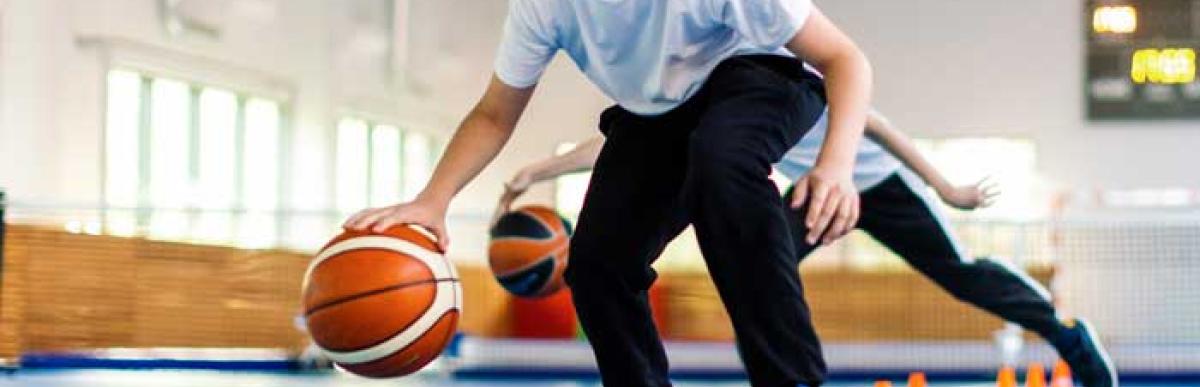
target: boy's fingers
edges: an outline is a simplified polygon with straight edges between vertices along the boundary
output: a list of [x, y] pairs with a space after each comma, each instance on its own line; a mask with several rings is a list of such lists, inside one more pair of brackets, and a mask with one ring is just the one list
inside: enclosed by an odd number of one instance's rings
[[444, 253], [448, 250], [449, 241], [448, 237], [443, 227], [438, 226], [436, 227], [429, 227], [434, 234], [437, 240], [436, 242], [442, 253]]
[[378, 233], [384, 232], [389, 228], [395, 225], [403, 223], [400, 217], [394, 212], [389, 211], [387, 215], [381, 217], [374, 222], [374, 226], [372, 227], [372, 231]]
[[502, 213], [508, 212], [515, 198], [507, 193], [501, 197], [497, 205], [496, 212], [498, 216], [504, 214]]
[[851, 207], [852, 203], [851, 200], [842, 200], [837, 213], [834, 215], [832, 223], [822, 242], [824, 244], [828, 244], [843, 236], [847, 233], [849, 224], [851, 224], [852, 211]]
[[797, 181], [792, 190], [792, 197], [790, 205], [791, 209], [799, 209], [804, 203], [808, 193], [809, 185], [807, 176]]
[[810, 228], [807, 239], [809, 244], [816, 244], [822, 235], [826, 233], [840, 203], [840, 198], [832, 197], [824, 201], [823, 206], [818, 209], [810, 206], [810, 212], [815, 211], [819, 212], [819, 217], [814, 221], [814, 226]]
[[851, 214], [847, 228], [846, 232], [847, 234], [856, 227], [860, 214], [860, 199], [857, 195], [853, 195], [851, 199], [850, 208]]
[[499, 220], [507, 211], [507, 206], [502, 204], [498, 205], [489, 221], [489, 227], [496, 224]]
[[361, 231], [365, 230], [381, 218], [386, 215], [386, 211], [378, 209], [370, 209], [364, 211], [364, 213], [355, 220], [350, 226], [351, 229]]
[[349, 218], [344, 222], [343, 227], [359, 230], [364, 226], [360, 225], [364, 219], [379, 210], [374, 208], [367, 208], [357, 212]]
[[829, 192], [829, 187], [821, 184], [811, 184], [810, 182], [811, 198], [808, 204], [808, 210], [805, 224], [808, 228], [812, 229], [816, 224], [822, 214]]
[[357, 222], [359, 218], [363, 215], [366, 210], [360, 210], [349, 217], [344, 221], [342, 226], [346, 228], [352, 228]]

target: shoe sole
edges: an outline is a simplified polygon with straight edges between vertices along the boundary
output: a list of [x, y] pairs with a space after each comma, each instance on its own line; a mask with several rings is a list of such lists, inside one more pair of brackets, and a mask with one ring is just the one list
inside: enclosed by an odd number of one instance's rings
[[1112, 387], [1119, 387], [1119, 380], [1117, 376], [1116, 369], [1107, 351], [1104, 347], [1091, 323], [1083, 319], [1077, 319], [1076, 322], [1083, 326], [1084, 330], [1088, 337], [1089, 341], [1092, 345], [1099, 353], [1112, 381]]

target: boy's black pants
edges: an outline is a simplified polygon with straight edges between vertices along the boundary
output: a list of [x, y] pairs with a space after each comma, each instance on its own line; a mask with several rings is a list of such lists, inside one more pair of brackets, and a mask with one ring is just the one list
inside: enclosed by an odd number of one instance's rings
[[[819, 79], [804, 71], [799, 60], [776, 56], [741, 56], [722, 61], [696, 96], [677, 108], [659, 116], [638, 116], [615, 106], [602, 113], [600, 127], [608, 138], [598, 159], [570, 249], [570, 262], [565, 275], [571, 288], [577, 312], [594, 351], [606, 387], [668, 386], [668, 363], [648, 307], [647, 290], [657, 275], [650, 266], [666, 245], [688, 224], [693, 224], [708, 268], [735, 328], [738, 349], [753, 386], [794, 386], [798, 383], [820, 385], [825, 367], [797, 270], [799, 259], [788, 228], [788, 213], [775, 186], [768, 178], [772, 165], [810, 129], [824, 108], [824, 90]], [[714, 321], [694, 321], [698, 324], [719, 323]]]

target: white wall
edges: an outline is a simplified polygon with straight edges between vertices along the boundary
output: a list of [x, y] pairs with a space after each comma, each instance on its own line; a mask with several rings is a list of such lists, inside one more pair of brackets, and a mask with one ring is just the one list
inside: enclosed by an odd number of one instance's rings
[[[174, 38], [163, 29], [158, 0], [9, 0], [5, 6], [0, 56], [0, 186], [7, 189], [13, 203], [65, 207], [97, 207], [101, 201], [104, 109], [104, 77], [110, 57], [163, 56], [184, 75], [201, 68], [204, 77], [227, 77], [226, 81], [260, 77], [288, 92], [293, 122], [285, 204], [301, 210], [327, 210], [332, 200], [332, 138], [336, 119], [346, 113], [363, 114], [437, 134], [443, 141], [486, 85], [505, 10], [505, 2], [484, 0], [454, 1], [415, 0], [410, 6], [408, 72], [401, 75], [407, 82], [393, 82], [392, 73], [372, 73], [359, 57], [341, 37], [354, 32], [353, 17], [363, 17], [362, 3], [378, 0], [216, 0], [221, 31], [216, 40], [189, 35]], [[490, 168], [453, 203], [456, 255], [481, 256], [485, 234], [483, 223], [511, 170], [532, 159], [550, 154], [560, 142], [576, 141], [592, 133], [596, 113], [607, 104], [564, 60], [557, 60], [513, 143]], [[548, 201], [552, 196], [549, 185], [530, 193], [530, 200]], [[246, 12], [238, 3], [259, 7]], [[379, 8], [368, 4], [367, 13]]]
[[969, 134], [1021, 134], [1037, 140], [1039, 165], [1050, 181], [1077, 188], [1200, 187], [1200, 174], [1194, 172], [1200, 161], [1200, 121], [1097, 123], [1086, 121], [1083, 89], [1084, 73], [1083, 1], [1008, 0], [1004, 1], [907, 0], [903, 1], [856, 0], [818, 1], [822, 8], [858, 41], [871, 58], [876, 70], [876, 105], [905, 129], [917, 135], [936, 137]]
[[[345, 5], [357, 1], [293, 0], [229, 0], [271, 5], [268, 14], [229, 12], [220, 39], [172, 38], [161, 27], [157, 0], [7, 0], [0, 41], [0, 186], [7, 188], [15, 201], [98, 204], [101, 190], [104, 50], [76, 43], [81, 37], [118, 39], [156, 48], [180, 58], [199, 58], [282, 81], [290, 91], [293, 119], [288, 204], [303, 209], [324, 209], [330, 204], [332, 126], [340, 114], [351, 111], [385, 117], [445, 136], [479, 94], [488, 78], [506, 4], [495, 0], [412, 0], [407, 81], [393, 88], [387, 75], [363, 77], [357, 66], [347, 66], [345, 43], [337, 40]], [[1038, 142], [1040, 167], [1048, 180], [1071, 187], [1199, 187], [1200, 177], [1191, 167], [1200, 163], [1193, 150], [1200, 144], [1200, 122], [1089, 123], [1083, 116], [1081, 1], [1025, 0], [994, 2], [939, 0], [842, 0], [817, 2], [869, 52], [877, 72], [876, 105], [907, 130], [923, 137], [988, 134], [1029, 136]], [[504, 180], [520, 164], [551, 153], [557, 144], [593, 135], [596, 115], [608, 102], [561, 56], [546, 76], [512, 144], [454, 204], [456, 244], [469, 256], [482, 250], [483, 217], [489, 213]], [[550, 201], [549, 184], [532, 192], [529, 200]]]
[[[973, 135], [1025, 136], [1037, 141], [1039, 168], [1050, 183], [1073, 189], [1159, 187], [1200, 188], [1200, 175], [1192, 166], [1200, 164], [1200, 120], [1149, 122], [1091, 122], [1086, 119], [1084, 100], [1083, 1], [1018, 0], [1001, 2], [938, 0], [816, 0], [819, 5], [864, 47], [876, 68], [876, 105], [907, 131], [922, 137]], [[517, 140], [520, 149], [550, 149], [552, 143], [584, 134], [576, 128], [561, 128], [566, 124], [586, 126], [606, 101], [578, 76], [568, 61], [546, 79]], [[438, 40], [427, 44], [463, 49], [454, 55], [469, 63], [474, 56], [474, 72], [459, 89], [475, 93], [473, 85], [485, 78], [495, 38], [486, 32], [499, 30], [503, 2], [470, 1], [470, 14], [457, 10], [469, 6], [460, 2], [432, 2], [446, 11], [430, 19], [438, 21], [457, 15], [469, 18], [461, 24], [443, 24]], [[461, 54], [472, 46], [480, 52]]]
[[[324, 11], [321, 2], [297, 2], [288, 7], [279, 7], [274, 20], [228, 24], [219, 40], [168, 37], [159, 21], [157, 0], [108, 0], [100, 2], [82, 0], [10, 1], [4, 24], [2, 69], [4, 74], [3, 135], [0, 139], [4, 152], [0, 153], [0, 184], [7, 188], [15, 201], [98, 205], [100, 196], [106, 61], [112, 51], [135, 51], [139, 55], [165, 55], [176, 61], [205, 60], [207, 69], [220, 72], [223, 66], [241, 71], [257, 71], [290, 83], [297, 92], [293, 100], [300, 122], [298, 140], [327, 129], [329, 107], [323, 96], [330, 94], [325, 72], [327, 35], [322, 28]], [[304, 29], [305, 25], [316, 25], [318, 29]]]

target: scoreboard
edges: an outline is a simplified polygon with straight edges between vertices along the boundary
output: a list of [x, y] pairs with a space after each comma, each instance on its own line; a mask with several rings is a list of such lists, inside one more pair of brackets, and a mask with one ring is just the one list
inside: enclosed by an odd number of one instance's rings
[[1200, 119], [1200, 80], [1196, 78], [1197, 54], [1200, 50], [1200, 0], [1088, 0], [1085, 12], [1087, 30], [1086, 77], [1085, 89], [1089, 120]]

